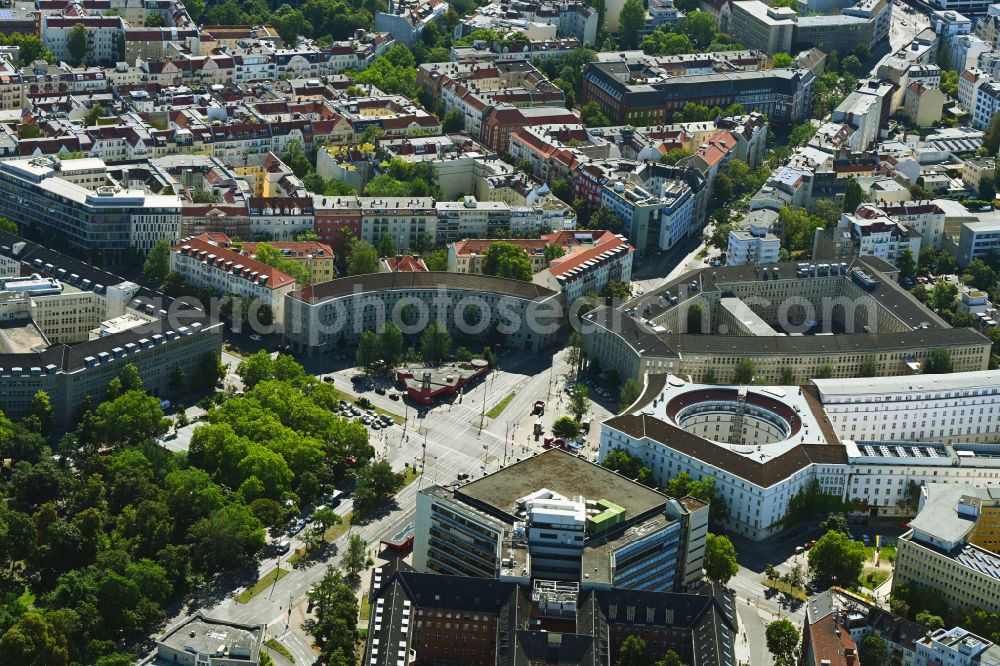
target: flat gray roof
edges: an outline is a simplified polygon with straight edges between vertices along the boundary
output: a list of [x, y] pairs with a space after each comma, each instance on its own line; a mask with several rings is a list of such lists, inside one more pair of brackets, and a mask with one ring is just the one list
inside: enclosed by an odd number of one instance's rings
[[221, 656], [231, 654], [233, 659], [247, 659], [255, 657], [259, 648], [259, 643], [262, 639], [260, 626], [252, 625], [243, 625], [214, 620], [200, 616], [196, 616], [190, 620], [180, 625], [161, 639], [159, 643], [179, 651], [196, 652], [202, 654]]
[[455, 492], [456, 496], [468, 498], [514, 517], [516, 501], [543, 488], [553, 491], [569, 498], [581, 496], [588, 500], [606, 499], [626, 509], [628, 519], [665, 506], [669, 498], [665, 495], [579, 457], [557, 449], [551, 449], [460, 487]]
[[958, 542], [974, 527], [975, 521], [972, 517], [959, 514], [957, 508], [963, 497], [989, 497], [980, 489], [965, 485], [928, 484], [927, 488], [928, 498], [923, 507], [918, 514], [909, 524], [911, 528], [950, 543]]
[[5, 322], [0, 326], [0, 351], [9, 354], [25, 354], [35, 351], [42, 351], [51, 345], [42, 332], [32, 320], [20, 320]]

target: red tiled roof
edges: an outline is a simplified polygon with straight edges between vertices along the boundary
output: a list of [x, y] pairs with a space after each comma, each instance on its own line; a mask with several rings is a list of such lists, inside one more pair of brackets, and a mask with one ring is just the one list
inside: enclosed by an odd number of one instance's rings
[[483, 255], [492, 244], [499, 242], [509, 243], [523, 249], [530, 254], [533, 250], [542, 251], [550, 243], [543, 238], [538, 239], [465, 239], [454, 244], [456, 253], [460, 256], [468, 256], [474, 254]]
[[[334, 253], [332, 249], [328, 244], [316, 241], [304, 241], [272, 242], [270, 241], [266, 243], [277, 250], [285, 250], [289, 252], [286, 258], [291, 259], [303, 259], [314, 258], [321, 256], [328, 258], [334, 258]], [[247, 242], [242, 244], [244, 252], [249, 255], [254, 255], [259, 244], [255, 242]]]
[[806, 666], [820, 666], [825, 663], [831, 666], [852, 666], [858, 663], [857, 654], [857, 646], [847, 630], [838, 628], [834, 614], [829, 614], [809, 626], [809, 638], [812, 648], [814, 660], [812, 664]]
[[429, 272], [428, 268], [422, 259], [410, 255], [406, 255], [400, 258], [398, 262], [396, 258], [387, 258], [385, 261], [390, 270], [394, 272]]
[[593, 247], [579, 250], [554, 260], [550, 264], [549, 272], [555, 277], [562, 276], [607, 252], [624, 248], [626, 252], [630, 253], [635, 251], [626, 241], [611, 233], [606, 233], [596, 240]]
[[266, 286], [272, 289], [284, 287], [294, 282], [292, 277], [272, 267], [254, 259], [213, 243], [209, 242], [210, 234], [190, 238], [181, 241], [172, 247], [172, 251], [179, 252], [186, 247], [194, 251], [203, 252], [215, 256], [214, 264], [218, 270], [224, 270], [223, 266], [230, 262], [230, 267], [242, 264], [244, 276], [254, 272], [267, 278]]

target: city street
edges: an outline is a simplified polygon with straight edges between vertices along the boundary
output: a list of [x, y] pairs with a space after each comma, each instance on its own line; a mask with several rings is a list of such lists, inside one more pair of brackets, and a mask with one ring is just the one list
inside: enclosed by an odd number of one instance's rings
[[[499, 368], [455, 400], [426, 409], [422, 418], [413, 406], [371, 390], [359, 392], [350, 380], [358, 371], [353, 365], [353, 350], [345, 350], [346, 360], [336, 361], [337, 354], [299, 359], [311, 373], [333, 377], [333, 386], [348, 397], [362, 395], [377, 407], [406, 418], [406, 423], [369, 433], [377, 457], [387, 457], [395, 470], [423, 466], [423, 475], [396, 495], [394, 504], [377, 518], [353, 527], [326, 550], [324, 556], [292, 568], [285, 561], [288, 556], [270, 557], [259, 564], [257, 578], [263, 577], [281, 564], [292, 571], [245, 604], [236, 603], [235, 596], [242, 588], [232, 589], [222, 598], [199, 600], [170, 621], [170, 626], [197, 610], [214, 617], [232, 621], [267, 624], [269, 636], [278, 638], [293, 654], [296, 664], [311, 664], [315, 658], [310, 639], [302, 630], [309, 589], [322, 577], [328, 564], [338, 564], [350, 533], [360, 533], [373, 549], [379, 540], [394, 535], [413, 523], [416, 492], [429, 484], [452, 484], [464, 473], [473, 480], [545, 449], [531, 434], [536, 417], [531, 414], [535, 400], [547, 402], [543, 421], [546, 433], [550, 434], [552, 421], [567, 413], [566, 385], [574, 380], [563, 349], [555, 354], [509, 354], [498, 357]], [[764, 545], [733, 538], [743, 566], [729, 584], [736, 595], [740, 624], [740, 654], [754, 666], [771, 666], [771, 658], [766, 649], [764, 634], [766, 623], [785, 616], [799, 625], [804, 617], [804, 604], [792, 608], [762, 584], [762, 569], [771, 561], [782, 571], [791, 567], [785, 560], [793, 554], [795, 545], [812, 535], [803, 534], [782, 543]], [[164, 444], [174, 450], [185, 450], [196, 422], [180, 430], [177, 439]], [[592, 460], [596, 458], [600, 427], [594, 427], [586, 440], [587, 445], [582, 454]], [[588, 414], [596, 424], [613, 414], [606, 406], [592, 400]], [[674, 273], [696, 262], [697, 246], [675, 264]], [[483, 415], [513, 392], [513, 398], [495, 419]], [[239, 381], [232, 373], [240, 360], [227, 354], [223, 360], [231, 365], [226, 384]], [[353, 505], [349, 497], [336, 507], [337, 514], [347, 515]], [[303, 545], [299, 538], [291, 538], [291, 553]], [[276, 664], [286, 663], [278, 654]]]
[[908, 12], [909, 5], [898, 3], [893, 5], [892, 14], [892, 22], [889, 33], [889, 39], [891, 47], [891, 53], [894, 53], [911, 41], [915, 35], [924, 29], [930, 27], [930, 21], [926, 14], [919, 12]]
[[[552, 421], [566, 413], [565, 384], [572, 379], [564, 350], [556, 354], [513, 354], [499, 357], [499, 369], [451, 404], [444, 403], [428, 410], [424, 418], [418, 418], [415, 408], [368, 390], [362, 394], [379, 408], [407, 418], [406, 427], [396, 424], [385, 430], [371, 432], [370, 439], [378, 457], [386, 457], [397, 471], [424, 462], [424, 474], [397, 494], [394, 505], [376, 519], [352, 528], [327, 549], [328, 557], [294, 568], [271, 587], [243, 605], [233, 599], [242, 588], [230, 590], [222, 600], [197, 601], [168, 622], [170, 627], [198, 609], [209, 616], [232, 621], [267, 624], [269, 636], [277, 637], [294, 654], [297, 664], [311, 664], [315, 658], [309, 639], [301, 630], [309, 588], [322, 578], [328, 564], [338, 564], [350, 533], [359, 533], [373, 547], [380, 539], [390, 537], [413, 522], [416, 492], [430, 483], [454, 483], [461, 472], [474, 479], [543, 450], [540, 441], [536, 442], [531, 432], [536, 417], [531, 415], [534, 400], [546, 400], [545, 424], [548, 432]], [[301, 358], [310, 371], [318, 372], [322, 363], [327, 374], [333, 375], [335, 389], [356, 395], [349, 378], [357, 372], [350, 362]], [[181, 429], [177, 439], [164, 443], [173, 450], [184, 450], [196, 423]], [[274, 569], [289, 556], [265, 558], [258, 567], [258, 579]], [[515, 395], [495, 420], [481, 415], [513, 391]], [[596, 402], [591, 404], [590, 413], [596, 423], [612, 414]], [[587, 457], [596, 454], [599, 429], [594, 428], [588, 440]], [[350, 513], [353, 505], [348, 497], [335, 509], [340, 516]], [[223, 358], [235, 370], [238, 358]], [[303, 543], [291, 538], [292, 552]]]

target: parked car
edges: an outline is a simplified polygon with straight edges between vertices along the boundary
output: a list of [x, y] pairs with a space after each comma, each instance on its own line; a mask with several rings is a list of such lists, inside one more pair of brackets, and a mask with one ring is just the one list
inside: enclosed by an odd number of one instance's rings
[[258, 342], [262, 341], [262, 337], [258, 334], [254, 333], [249, 336], [250, 340], [255, 341], [253, 342]]
[[374, 389], [376, 394], [383, 395], [387, 394], [386, 393], [386, 389], [383, 387], [379, 386]]
[[303, 530], [306, 525], [304, 521], [300, 520], [293, 525], [289, 531], [290, 536], [295, 536]]

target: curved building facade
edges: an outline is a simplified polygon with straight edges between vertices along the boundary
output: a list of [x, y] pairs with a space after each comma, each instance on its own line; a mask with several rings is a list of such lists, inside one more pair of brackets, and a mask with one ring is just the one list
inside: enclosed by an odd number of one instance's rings
[[771, 384], [799, 384], [815, 377], [848, 378], [871, 374], [878, 376], [912, 375], [922, 372], [928, 359], [936, 350], [947, 349], [955, 372], [987, 370], [991, 345], [990, 340], [971, 328], [954, 329], [897, 284], [895, 267], [875, 257], [860, 257], [849, 263], [782, 263], [757, 266], [731, 266], [700, 269], [686, 273], [659, 288], [613, 308], [602, 308], [585, 317], [584, 351], [589, 361], [597, 360], [602, 369], [614, 368], [623, 376], [640, 376], [645, 373], [670, 373], [704, 383], [736, 383], [736, 367], [743, 360], [752, 361], [755, 381]]
[[497, 340], [509, 348], [536, 351], [548, 346], [556, 340], [564, 319], [559, 293], [525, 281], [489, 276], [440, 272], [396, 272], [370, 274], [341, 278], [293, 292], [285, 297], [285, 339], [298, 350], [311, 353], [356, 344], [365, 330], [380, 330], [389, 322], [395, 323], [405, 335], [418, 336], [433, 321], [441, 322], [454, 338]]

